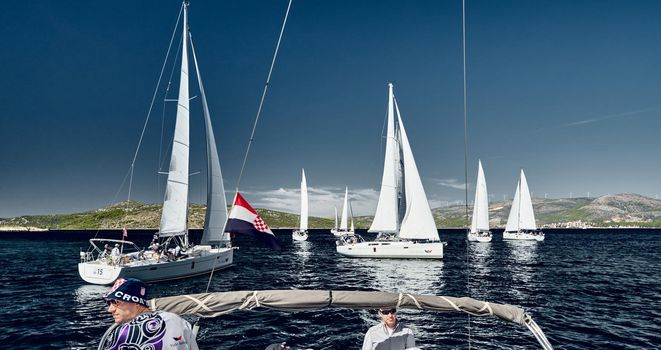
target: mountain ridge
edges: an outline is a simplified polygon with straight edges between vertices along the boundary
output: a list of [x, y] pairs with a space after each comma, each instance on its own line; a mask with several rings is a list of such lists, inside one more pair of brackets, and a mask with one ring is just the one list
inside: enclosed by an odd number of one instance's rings
[[[554, 199], [532, 198], [538, 227], [661, 227], [661, 200], [634, 194], [616, 194], [592, 198], [566, 198]], [[0, 230], [80, 229], [147, 228], [155, 228], [159, 227], [161, 205], [132, 201], [118, 203], [94, 210], [76, 213], [52, 215], [34, 215], [22, 216], [0, 220]], [[431, 209], [438, 228], [451, 228], [466, 227], [469, 221], [465, 217], [465, 207], [463, 204]], [[293, 228], [298, 226], [298, 214], [257, 207], [256, 210], [272, 228]], [[492, 228], [501, 228], [505, 226], [511, 205], [507, 202], [494, 202], [489, 204], [490, 224]], [[200, 204], [192, 204], [189, 209], [189, 224], [191, 228], [202, 228], [206, 207]], [[334, 224], [334, 218], [311, 217], [309, 219], [309, 228], [331, 228]], [[357, 228], [368, 228], [372, 220], [373, 216], [359, 216], [354, 218]], [[473, 208], [469, 207], [469, 218]]]

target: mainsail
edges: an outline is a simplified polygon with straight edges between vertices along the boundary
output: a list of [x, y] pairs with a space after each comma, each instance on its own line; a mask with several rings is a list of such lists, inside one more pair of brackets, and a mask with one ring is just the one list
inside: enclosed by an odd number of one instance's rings
[[180, 82], [174, 136], [164, 202], [162, 212], [160, 227], [160, 235], [164, 237], [185, 234], [187, 227], [187, 216], [189, 169], [189, 98], [188, 59], [186, 34], [188, 30], [187, 15], [183, 15], [183, 33], [181, 60]]
[[489, 229], [488, 195], [485, 177], [482, 166], [481, 161], [478, 159], [478, 172], [473, 212], [471, 227], [471, 231], [469, 232], [475, 233], [479, 231], [488, 231]]
[[398, 200], [399, 188], [397, 179], [399, 151], [398, 142], [395, 135], [394, 108], [394, 103], [393, 84], [389, 83], [388, 111], [387, 122], [387, 132], [384, 165], [380, 193], [376, 211], [372, 224], [368, 231], [369, 232], [397, 233], [399, 229], [400, 218], [398, 208]]

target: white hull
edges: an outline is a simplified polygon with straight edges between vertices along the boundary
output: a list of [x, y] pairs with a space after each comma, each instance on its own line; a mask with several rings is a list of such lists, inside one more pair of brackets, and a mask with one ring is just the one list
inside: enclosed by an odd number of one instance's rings
[[136, 278], [148, 282], [155, 282], [178, 279], [204, 274], [231, 266], [233, 262], [233, 248], [214, 248], [194, 251], [195, 256], [188, 257], [173, 261], [156, 260], [152, 259], [138, 260], [127, 264], [111, 265], [101, 260], [78, 263], [79, 273], [82, 279], [91, 284], [107, 285], [112, 283], [118, 278]]
[[508, 240], [525, 240], [544, 241], [545, 236], [543, 232], [534, 233], [530, 233], [518, 231], [516, 232], [504, 232], [503, 235], [503, 239]]
[[305, 241], [308, 239], [308, 235], [307, 231], [295, 230], [293, 231], [292, 232], [292, 239], [295, 241]]
[[400, 258], [423, 259], [443, 259], [443, 249], [444, 243], [440, 242], [426, 243], [416, 243], [412, 241], [375, 241], [373, 242], [362, 242], [353, 244], [339, 245], [336, 248], [338, 253], [346, 256], [360, 258]]
[[356, 233], [353, 231], [347, 231], [335, 230], [331, 230], [331, 233], [336, 237], [340, 237], [349, 235], [353, 235]]
[[492, 240], [492, 236], [491, 232], [480, 232], [478, 233], [470, 232], [467, 234], [467, 238], [469, 242], [479, 242], [484, 243], [491, 242]]

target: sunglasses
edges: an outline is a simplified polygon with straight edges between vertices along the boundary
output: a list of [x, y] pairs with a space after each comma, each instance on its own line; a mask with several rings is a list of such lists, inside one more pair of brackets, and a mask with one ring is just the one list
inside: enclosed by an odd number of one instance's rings
[[379, 310], [379, 312], [383, 315], [396, 314], [396, 309], [389, 309], [385, 310]]
[[106, 300], [106, 302], [108, 306], [113, 305], [117, 306], [118, 305], [122, 303], [122, 302], [115, 299], [108, 299], [110, 300]]

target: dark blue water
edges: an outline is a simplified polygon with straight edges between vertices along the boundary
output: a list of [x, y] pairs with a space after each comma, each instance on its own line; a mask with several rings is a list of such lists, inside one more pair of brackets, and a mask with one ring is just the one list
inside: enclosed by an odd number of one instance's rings
[[[577, 230], [573, 231], [548, 231], [544, 242], [504, 242], [498, 232], [491, 244], [466, 244], [463, 232], [441, 231], [441, 238], [448, 242], [444, 261], [350, 259], [336, 255], [333, 237], [326, 231], [313, 232], [308, 242], [292, 242], [288, 232], [277, 232], [284, 248], [280, 253], [252, 246], [250, 241], [239, 238], [234, 267], [215, 274], [211, 283], [211, 291], [303, 288], [399, 291], [455, 296], [464, 296], [521, 306], [533, 316], [556, 349], [659, 349], [661, 342], [661, 230]], [[73, 349], [94, 348], [111, 321], [100, 295], [108, 288], [83, 284], [77, 273], [78, 251], [87, 248], [86, 239], [95, 232], [51, 232], [24, 238], [19, 235], [0, 234], [0, 345], [10, 349], [68, 348]], [[286, 341], [300, 349], [360, 349], [365, 330], [376, 322], [376, 315], [368, 311], [326, 309], [322, 311], [289, 313], [267, 310], [241, 311], [218, 318], [203, 320], [198, 342], [202, 349], [262, 349], [272, 342]], [[415, 331], [418, 345], [425, 349], [466, 349], [470, 346], [476, 349], [534, 349], [540, 347], [525, 328], [490, 317], [468, 319], [467, 315], [401, 310], [399, 317]], [[152, 285], [152, 297], [204, 292], [208, 277], [199, 277], [173, 282]], [[148, 240], [150, 235], [130, 232], [129, 237], [141, 241]], [[104, 233], [118, 237], [120, 233]]]

